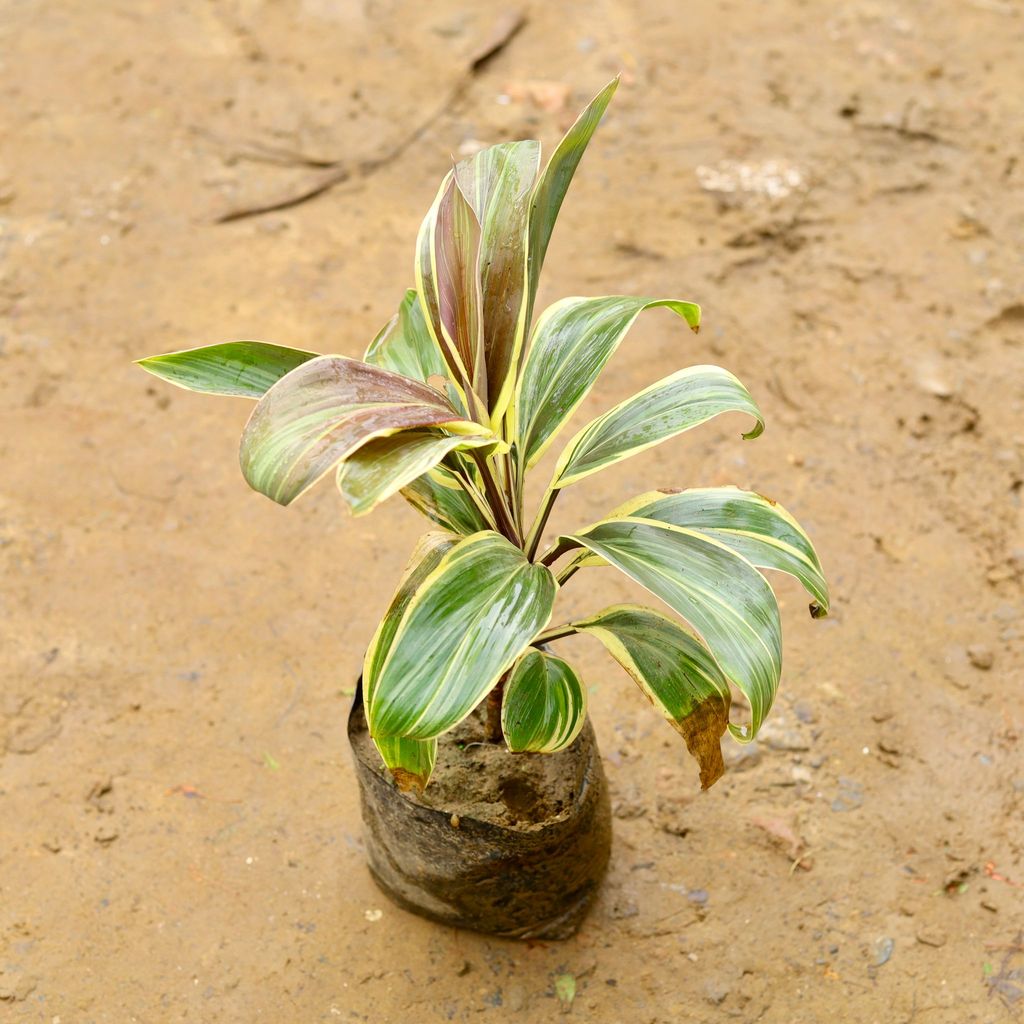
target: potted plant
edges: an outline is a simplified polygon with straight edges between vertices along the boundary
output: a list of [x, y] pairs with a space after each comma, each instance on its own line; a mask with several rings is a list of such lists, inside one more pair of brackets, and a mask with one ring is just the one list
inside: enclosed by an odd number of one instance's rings
[[[778, 604], [760, 570], [777, 569], [796, 577], [810, 593], [815, 617], [828, 609], [827, 585], [812, 544], [795, 520], [773, 500], [731, 487], [652, 491], [631, 499], [599, 521], [543, 544], [548, 517], [562, 491], [602, 469], [726, 412], [742, 412], [755, 421], [745, 439], [762, 433], [763, 416], [746, 388], [729, 371], [707, 364], [679, 370], [597, 417], [565, 443], [538, 509], [528, 516], [523, 490], [527, 475], [556, 439], [641, 311], [663, 306], [697, 331], [701, 310], [690, 301], [619, 296], [562, 298], [533, 319], [538, 280], [557, 214], [577, 165], [618, 84], [603, 88], [565, 135], [541, 173], [539, 143], [525, 140], [487, 147], [446, 174], [418, 233], [414, 285], [360, 360], [252, 342], [222, 344], [140, 360], [146, 370], [185, 389], [257, 400], [241, 440], [241, 469], [250, 486], [286, 506], [330, 472], [357, 517], [398, 492], [439, 527], [422, 537], [368, 650], [348, 726], [360, 785], [370, 867], [381, 887], [399, 903], [436, 920], [512, 937], [562, 937], [576, 930], [608, 863], [610, 827], [606, 786], [587, 712], [587, 688], [575, 668], [552, 649], [562, 637], [583, 633], [598, 639], [678, 732], [699, 765], [701, 786], [708, 788], [725, 771], [719, 742], [727, 729], [741, 742], [753, 739], [772, 704], [782, 669]], [[688, 625], [653, 608], [624, 604], [551, 625], [561, 587], [596, 566], [612, 566], [650, 592]], [[750, 704], [747, 724], [729, 721], [733, 689]]]

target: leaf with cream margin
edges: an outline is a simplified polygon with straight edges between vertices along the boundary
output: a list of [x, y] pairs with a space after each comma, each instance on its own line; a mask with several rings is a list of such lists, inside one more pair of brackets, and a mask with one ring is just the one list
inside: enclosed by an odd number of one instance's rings
[[723, 542], [758, 568], [779, 570], [797, 578], [814, 600], [811, 610], [814, 617], [825, 616], [829, 607], [829, 591], [820, 562], [809, 537], [793, 516], [778, 503], [760, 494], [729, 487], [698, 488], [675, 491], [654, 491], [638, 496], [615, 511], [613, 515], [655, 520], [698, 531]]
[[442, 531], [430, 531], [420, 537], [403, 571], [399, 584], [384, 616], [379, 624], [365, 656], [362, 676], [365, 708], [368, 720], [374, 697], [374, 688], [381, 664], [388, 654], [404, 613], [421, 585], [438, 566], [445, 555], [452, 549], [458, 538]]
[[498, 423], [507, 406], [514, 387], [514, 372], [518, 364], [526, 327], [527, 271], [527, 235], [533, 190], [539, 165], [540, 145], [534, 140], [492, 145], [456, 165], [455, 174], [460, 188], [473, 208], [481, 228], [479, 258], [487, 384], [492, 425]]
[[[455, 537], [435, 531], [421, 536], [404, 571], [398, 588], [370, 646], [381, 657], [386, 656], [404, 611], [419, 587], [440, 562], [444, 555], [455, 543]], [[399, 737], [383, 737], [372, 740], [400, 790], [423, 792], [436, 764], [437, 739], [416, 740]], [[372, 699], [371, 678], [364, 665], [364, 703], [367, 708]]]
[[603, 296], [593, 298], [573, 297], [560, 300], [543, 311], [536, 324], [518, 388], [515, 410], [517, 445], [520, 460], [527, 467], [534, 465], [590, 390], [605, 366], [642, 311], [663, 306], [680, 317], [696, 332], [700, 322], [700, 309], [696, 304], [680, 300], [619, 296]]
[[316, 353], [254, 341], [240, 341], [201, 347], [150, 357], [136, 361], [138, 365], [150, 373], [178, 387], [195, 392], [258, 399], [281, 378], [300, 365], [316, 357]]
[[344, 460], [338, 467], [337, 484], [354, 516], [365, 515], [382, 502], [436, 467], [451, 451], [486, 446], [499, 450], [504, 444], [493, 437], [469, 437], [446, 434], [435, 431], [405, 431], [369, 441]]
[[401, 620], [385, 656], [380, 656], [375, 642], [367, 653], [364, 674], [373, 695], [367, 709], [371, 735], [429, 739], [451, 728], [468, 715], [549, 620], [557, 587], [551, 572], [544, 566], [529, 562], [523, 551], [495, 532], [487, 531], [459, 539], [419, 588], [401, 614]]
[[531, 648], [518, 659], [505, 684], [501, 712], [502, 731], [510, 751], [553, 753], [568, 747], [577, 737], [585, 722], [587, 703], [586, 689], [577, 673], [569, 664], [559, 657]]
[[527, 324], [531, 318], [541, 271], [557, 217], [570, 184], [583, 155], [619, 84], [617, 76], [599, 92], [583, 111], [558, 144], [535, 187], [531, 206], [529, 232], [528, 297]]
[[561, 488], [701, 424], [725, 412], [736, 411], [744, 412], [754, 417], [756, 426], [742, 437], [752, 439], [760, 435], [764, 427], [763, 416], [747, 390], [731, 373], [717, 366], [703, 365], [680, 370], [632, 396], [586, 426], [567, 444], [556, 466], [552, 487]]
[[479, 416], [482, 423], [487, 407], [487, 371], [484, 347], [483, 302], [480, 285], [480, 253], [481, 227], [473, 209], [460, 188], [453, 169], [446, 176], [436, 197], [421, 226], [417, 242], [415, 266], [416, 288], [424, 315], [424, 321], [450, 370], [449, 375], [460, 391], [472, 416]]
[[781, 676], [782, 650], [781, 625], [775, 596], [766, 580], [751, 563], [723, 543], [700, 532], [651, 520], [632, 518], [608, 518], [558, 543], [564, 548], [581, 545], [634, 580], [664, 602], [691, 625], [712, 654], [726, 678], [743, 692], [751, 706], [751, 728], [729, 724], [734, 737], [746, 741], [754, 738], [772, 705]]
[[386, 766], [391, 773], [399, 790], [404, 793], [412, 791], [422, 794], [426, 787], [433, 772], [436, 762], [438, 742], [436, 738], [418, 740], [395, 736], [376, 738], [373, 742]]
[[425, 323], [422, 307], [414, 289], [408, 289], [401, 302], [398, 311], [381, 330], [368, 347], [364, 356], [364, 361], [424, 382], [435, 376], [448, 377], [448, 368], [437, 345]]
[[488, 521], [451, 472], [445, 466], [438, 466], [412, 481], [402, 489], [402, 495], [410, 504], [429, 519], [453, 533], [467, 536], [480, 531], [495, 528], [495, 524]]
[[720, 741], [728, 726], [730, 695], [727, 680], [710, 652], [696, 637], [674, 621], [650, 609], [634, 605], [608, 607], [593, 617], [571, 624], [576, 631], [590, 634], [600, 640], [612, 656], [631, 676], [651, 702], [682, 736], [690, 753], [698, 761], [702, 789], [708, 789], [725, 771]]
[[256, 405], [243, 433], [240, 449], [241, 469], [250, 486], [283, 505], [288, 505], [336, 465], [372, 439], [411, 429], [443, 426], [448, 433], [470, 436], [490, 434], [482, 425], [463, 420], [445, 397], [426, 384], [384, 369], [341, 356], [320, 356], [297, 367], [278, 381]]

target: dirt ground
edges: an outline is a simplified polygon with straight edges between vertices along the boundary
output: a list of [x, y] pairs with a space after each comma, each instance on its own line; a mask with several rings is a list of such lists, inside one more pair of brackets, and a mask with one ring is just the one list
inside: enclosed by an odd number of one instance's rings
[[[0, 0], [0, 1020], [58, 1022], [560, 1021], [564, 1013], [603, 1024], [706, 1022], [961, 1024], [1024, 1018], [1024, 810], [1021, 487], [1024, 482], [1024, 7], [1016, 0], [556, 1], [530, 4], [526, 27], [458, 91], [455, 86], [498, 9], [461, 0], [90, 0]], [[366, 874], [344, 720], [363, 649], [423, 522], [398, 498], [367, 519], [351, 521], [329, 484], [287, 510], [246, 489], [235, 456], [246, 403], [187, 395], [147, 378], [130, 360], [154, 352], [243, 337], [358, 356], [411, 282], [414, 232], [452, 155], [501, 139], [539, 135], [549, 148], [579, 106], [619, 69], [625, 82], [582, 167], [552, 242], [541, 299], [617, 292], [698, 300], [706, 326], [696, 339], [664, 311], [644, 315], [577, 422], [684, 364], [715, 361], [741, 376], [768, 415], [765, 436], [745, 443], [728, 417], [585, 482], [559, 503], [552, 530], [580, 524], [645, 488], [735, 482], [777, 497], [808, 526], [834, 587], [834, 615], [815, 623], [796, 584], [779, 579], [788, 654], [778, 707], [756, 748], [729, 747], [731, 773], [704, 795], [680, 741], [593, 642], [565, 645], [587, 678], [616, 810], [613, 863], [601, 901], [576, 940], [519, 946], [435, 927], [389, 906]], [[333, 160], [354, 169], [349, 180], [300, 206], [221, 224], [219, 215], [301, 188]], [[566, 591], [566, 612], [592, 611], [634, 593], [612, 572]], [[414, 134], [402, 158], [375, 163]]]

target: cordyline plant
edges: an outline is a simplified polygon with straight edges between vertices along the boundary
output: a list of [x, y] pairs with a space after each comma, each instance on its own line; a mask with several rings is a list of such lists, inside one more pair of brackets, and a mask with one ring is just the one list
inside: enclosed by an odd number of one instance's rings
[[[647, 492], [537, 554], [548, 516], [562, 490], [603, 469], [728, 411], [744, 412], [756, 420], [746, 439], [763, 432], [763, 416], [746, 388], [730, 372], [710, 364], [682, 368], [589, 422], [564, 446], [536, 515], [524, 514], [525, 477], [558, 436], [641, 311], [664, 306], [697, 331], [700, 308], [689, 301], [621, 296], [562, 298], [533, 319], [538, 280], [559, 208], [579, 162], [618, 84], [615, 79], [597, 95], [564, 137], [541, 173], [536, 140], [496, 144], [459, 163], [446, 175], [418, 233], [414, 284], [361, 360], [252, 342], [220, 344], [141, 360], [144, 369], [189, 390], [257, 399], [241, 440], [240, 466], [251, 487], [287, 506], [331, 470], [353, 514], [362, 516], [396, 491], [441, 528], [422, 537], [364, 658], [364, 705], [373, 741], [401, 788], [424, 788], [433, 770], [439, 739], [487, 698], [490, 737], [514, 751], [555, 752], [570, 745], [584, 724], [588, 692], [574, 666], [549, 651], [550, 643], [576, 633], [596, 636], [684, 738], [707, 788], [724, 772], [719, 740], [727, 728], [741, 741], [753, 738], [772, 704], [781, 673], [781, 631], [776, 598], [759, 570], [777, 568], [797, 578], [812, 595], [814, 616], [828, 610], [827, 586], [813, 546], [792, 515], [761, 495], [728, 487]], [[647, 607], [620, 604], [575, 621], [550, 626], [557, 592], [580, 570], [610, 564], [657, 597], [692, 628]], [[745, 695], [751, 710], [749, 726], [729, 723], [731, 684]]]

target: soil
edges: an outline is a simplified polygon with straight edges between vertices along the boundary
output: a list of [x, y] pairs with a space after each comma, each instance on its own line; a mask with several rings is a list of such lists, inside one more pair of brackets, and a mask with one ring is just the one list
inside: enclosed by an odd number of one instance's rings
[[[511, 754], [504, 745], [486, 741], [486, 705], [481, 705], [466, 719], [439, 739], [436, 765], [429, 784], [423, 793], [409, 792], [403, 797], [424, 806], [463, 818], [473, 818], [487, 823], [526, 830], [565, 817], [579, 788], [581, 764], [578, 758], [568, 755]], [[376, 766], [383, 777], [390, 777], [364, 727], [353, 736], [353, 743], [364, 762]]]
[[360, 795], [363, 845], [368, 869], [380, 888], [395, 904], [446, 926], [463, 928], [487, 935], [532, 941], [573, 938], [599, 896], [610, 858], [612, 835], [609, 792], [592, 724], [587, 721], [570, 748], [545, 758], [509, 754], [497, 743], [481, 743], [485, 715], [441, 737], [438, 744], [439, 786], [429, 785], [421, 798], [401, 795], [388, 773], [381, 771], [379, 754], [368, 740], [361, 696], [357, 691], [347, 728]]
[[[1024, 10], [1013, 0], [854, 0], [836, 4], [567, 0], [529, 5], [527, 24], [467, 78], [495, 8], [460, 2], [0, 0], [0, 803], [0, 1019], [15, 1021], [497, 1021], [694, 1022], [992, 1024], [1024, 1017], [1024, 703], [1023, 699], [1024, 245]], [[343, 727], [362, 653], [423, 523], [399, 498], [353, 521], [328, 483], [288, 510], [246, 490], [235, 457], [247, 403], [174, 392], [130, 365], [145, 354], [245, 336], [358, 356], [411, 283], [414, 233], [452, 156], [501, 139], [537, 135], [549, 150], [574, 110], [620, 69], [624, 84], [578, 175], [551, 244], [538, 309], [562, 295], [620, 293], [691, 298], [704, 305], [704, 330], [695, 338], [663, 310], [644, 314], [574, 424], [685, 364], [713, 362], [737, 372], [763, 406], [769, 429], [750, 443], [728, 417], [571, 487], [551, 518], [552, 537], [650, 488], [736, 482], [779, 499], [812, 533], [834, 589], [833, 615], [815, 623], [795, 583], [779, 578], [787, 659], [778, 705], [756, 746], [726, 745], [727, 776], [704, 794], [681, 742], [597, 645], [576, 637], [559, 647], [585, 677], [617, 820], [609, 880], [578, 937], [565, 943], [519, 945], [437, 927], [385, 903], [364, 868], [357, 795]], [[564, 592], [566, 618], [639, 596], [611, 570], [586, 570]], [[347, 180], [300, 205], [220, 224], [224, 213], [302, 190], [333, 160], [355, 168]]]

